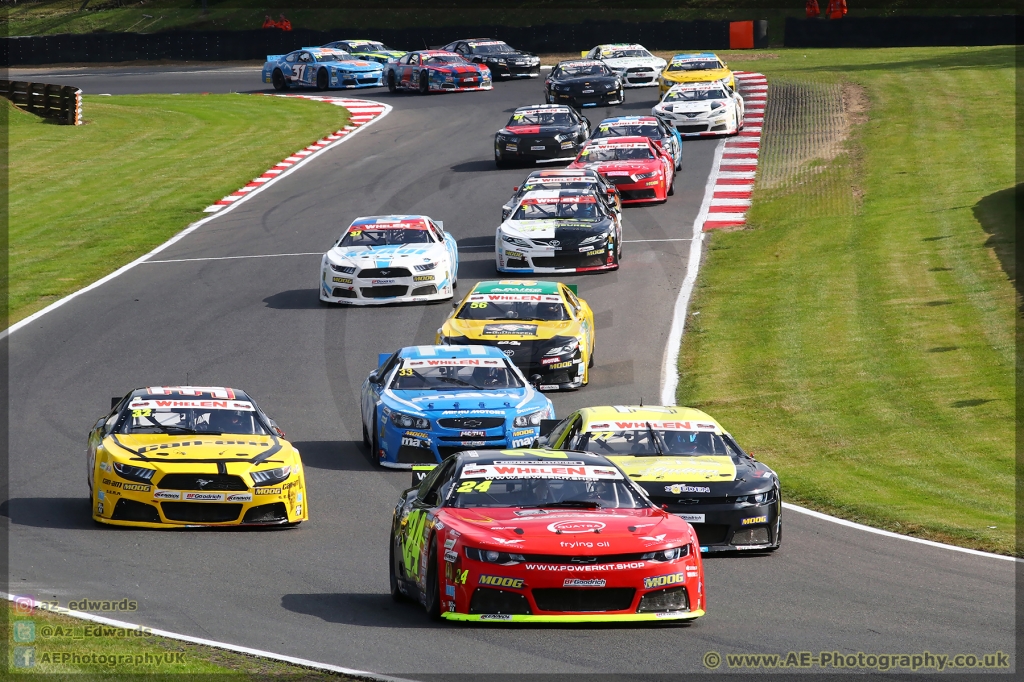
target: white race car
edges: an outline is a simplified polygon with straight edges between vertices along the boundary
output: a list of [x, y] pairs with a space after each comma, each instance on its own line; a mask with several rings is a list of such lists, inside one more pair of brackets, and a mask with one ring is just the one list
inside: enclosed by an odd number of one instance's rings
[[640, 44], [612, 44], [598, 45], [588, 52], [582, 52], [583, 57], [602, 61], [612, 70], [620, 76], [624, 87], [631, 88], [653, 86], [658, 85], [658, 78], [666, 65], [666, 60], [653, 55]]
[[388, 215], [357, 218], [321, 260], [320, 300], [325, 302], [364, 305], [451, 299], [457, 282], [458, 250], [455, 238], [443, 229], [443, 223], [422, 215]]
[[522, 196], [511, 216], [500, 225], [496, 232], [495, 249], [496, 267], [499, 272], [524, 273], [566, 273], [618, 269], [621, 246], [621, 222], [617, 212], [591, 188], [581, 189], [556, 189], [531, 191]]
[[743, 126], [744, 104], [743, 99], [738, 93], [729, 88], [725, 81], [684, 82], [673, 86], [666, 93], [662, 101], [652, 109], [652, 113], [668, 125], [675, 128], [682, 136], [736, 135]]

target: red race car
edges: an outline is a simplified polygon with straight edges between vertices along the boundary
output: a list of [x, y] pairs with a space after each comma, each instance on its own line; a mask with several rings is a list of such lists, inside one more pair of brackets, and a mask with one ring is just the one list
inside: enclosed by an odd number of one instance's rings
[[456, 620], [507, 622], [579, 622], [691, 620], [704, 615], [706, 606], [703, 567], [696, 534], [688, 523], [654, 505], [641, 488], [608, 459], [593, 453], [539, 449], [461, 452], [438, 465], [413, 468], [418, 486], [404, 492], [395, 510], [390, 537], [390, 581], [392, 598], [418, 600], [432, 617]]
[[673, 193], [675, 162], [670, 154], [646, 137], [595, 138], [589, 141], [569, 168], [586, 168], [595, 170], [605, 177], [618, 188], [623, 204], [666, 201]]
[[492, 74], [485, 64], [476, 64], [466, 61], [461, 55], [441, 50], [423, 50], [409, 53], [395, 60], [390, 60], [384, 65], [383, 80], [392, 94], [400, 89], [418, 91], [421, 95], [437, 92], [456, 92], [492, 89]]

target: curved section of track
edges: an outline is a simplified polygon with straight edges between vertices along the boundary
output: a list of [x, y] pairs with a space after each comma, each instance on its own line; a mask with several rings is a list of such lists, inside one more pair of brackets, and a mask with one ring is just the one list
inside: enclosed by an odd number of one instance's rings
[[[361, 444], [357, 389], [381, 351], [431, 341], [449, 306], [398, 306], [379, 309], [324, 308], [316, 298], [318, 255], [359, 214], [422, 212], [444, 221], [461, 245], [460, 284], [494, 277], [492, 243], [501, 205], [528, 170], [495, 170], [491, 158], [491, 136], [515, 106], [541, 101], [539, 82], [498, 83], [493, 92], [424, 97], [366, 93], [395, 107], [390, 115], [334, 152], [326, 154], [166, 249], [158, 262], [145, 263], [5, 338], [10, 358], [10, 499], [3, 505], [10, 550], [10, 591], [43, 599], [132, 598], [140, 604], [134, 619], [153, 627], [358, 669], [403, 676], [499, 673], [613, 673], [644, 680], [656, 673], [700, 672], [703, 653], [817, 651], [985, 653], [1014, 650], [1014, 564], [873, 535], [794, 513], [785, 514], [785, 544], [774, 556], [709, 557], [706, 564], [710, 614], [688, 628], [504, 628], [433, 624], [417, 606], [394, 604], [387, 593], [386, 546], [391, 510], [408, 474], [375, 470]], [[287, 531], [208, 530], [197, 532], [126, 531], [92, 525], [84, 480], [84, 436], [114, 396], [133, 386], [187, 382], [244, 387], [288, 432], [306, 462], [312, 521]], [[596, 311], [598, 350], [589, 388], [553, 397], [560, 414], [584, 405], [657, 400], [663, 349], [688, 256], [689, 242], [717, 142], [686, 142], [684, 170], [667, 205], [626, 210], [623, 266], [616, 273], [570, 278]], [[607, 114], [648, 111], [654, 91], [629, 91], [626, 105]], [[117, 70], [96, 70], [92, 92], [117, 92]], [[147, 72], [147, 90], [186, 91], [157, 69]], [[225, 89], [250, 89], [253, 79], [237, 85], [229, 75], [217, 80]], [[587, 112], [595, 123], [605, 111]]]

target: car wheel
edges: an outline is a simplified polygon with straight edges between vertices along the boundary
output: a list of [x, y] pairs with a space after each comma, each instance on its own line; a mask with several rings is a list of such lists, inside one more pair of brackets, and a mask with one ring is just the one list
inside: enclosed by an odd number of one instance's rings
[[553, 94], [550, 92], [546, 92], [546, 102], [549, 104], [554, 104], [555, 100]]
[[667, 191], [666, 196], [673, 196], [674, 194], [674, 182], [675, 178], [673, 174], [673, 178], [671, 183]]
[[396, 93], [397, 89], [394, 72], [389, 72], [387, 78], [387, 86], [390, 93]]
[[430, 93], [429, 86], [429, 77], [428, 73], [424, 71], [425, 72], [421, 72], [419, 82], [419, 93], [425, 95]]
[[438, 571], [436, 536], [431, 539], [425, 583], [425, 606], [429, 617], [433, 620], [440, 620], [441, 616], [441, 594]]
[[394, 538], [393, 528], [389, 544], [389, 577], [391, 598], [396, 602], [402, 602], [407, 601], [407, 597], [402, 593], [399, 587], [399, 580], [397, 574], [397, 569], [395, 551], [395, 536]]
[[362, 426], [362, 434], [363, 442], [367, 447], [371, 446], [370, 438], [365, 423]]
[[509, 162], [504, 159], [499, 149], [495, 146], [495, 164], [497, 168], [505, 168], [509, 167]]
[[326, 69], [321, 69], [317, 72], [316, 81], [316, 89], [319, 91], [323, 91], [328, 89], [329, 80], [329, 76]]
[[377, 435], [377, 426], [378, 422], [376, 413], [375, 411], [373, 422], [372, 420], [373, 427], [373, 431], [370, 435], [370, 453], [375, 465], [378, 467], [382, 467], [379, 452], [380, 448]]
[[594, 357], [596, 349], [596, 345], [595, 343], [595, 347], [591, 349], [590, 355], [589, 355], [587, 367], [591, 369], [594, 365]]
[[284, 77], [282, 71], [279, 69], [275, 69], [272, 75], [272, 83], [275, 90], [283, 91], [288, 89], [288, 83]]
[[675, 169], [677, 172], [682, 171], [682, 156], [681, 151], [678, 156], [678, 158], [675, 164]]
[[777, 536], [775, 544], [768, 548], [768, 550], [773, 552], [779, 549], [781, 545], [782, 531], [782, 522], [780, 516], [778, 523]]

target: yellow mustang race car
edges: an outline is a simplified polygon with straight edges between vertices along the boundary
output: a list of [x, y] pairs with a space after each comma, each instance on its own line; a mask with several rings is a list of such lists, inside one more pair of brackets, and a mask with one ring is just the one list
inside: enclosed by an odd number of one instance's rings
[[284, 433], [244, 392], [225, 387], [167, 386], [139, 388], [122, 398], [113, 398], [111, 412], [98, 420], [89, 435], [87, 472], [94, 521], [108, 524], [160, 528], [224, 525], [295, 525], [309, 518], [300, 453], [283, 437]]
[[675, 55], [662, 72], [658, 80], [659, 90], [659, 96], [663, 96], [672, 86], [680, 83], [700, 81], [712, 81], [725, 80], [732, 90], [736, 89], [734, 74], [715, 53], [687, 53]]
[[672, 406], [610, 406], [580, 409], [554, 425], [546, 420], [541, 424], [541, 443], [559, 450], [589, 451], [606, 457], [623, 469], [628, 476], [646, 490], [653, 502], [689, 522], [695, 528], [702, 552], [742, 550], [772, 551], [779, 548], [781, 541], [781, 493], [779, 479], [774, 471], [745, 452], [714, 418], [699, 410]]
[[479, 282], [461, 302], [454, 304], [455, 310], [437, 332], [436, 344], [497, 346], [541, 390], [576, 389], [587, 384], [595, 346], [595, 331], [593, 313], [586, 301], [577, 297], [575, 286], [543, 281], [502, 280]]

